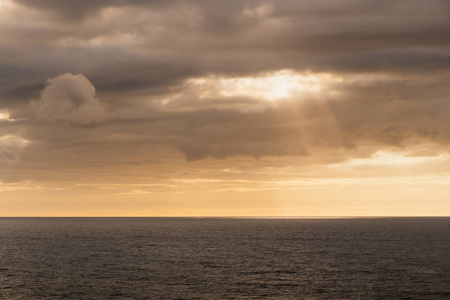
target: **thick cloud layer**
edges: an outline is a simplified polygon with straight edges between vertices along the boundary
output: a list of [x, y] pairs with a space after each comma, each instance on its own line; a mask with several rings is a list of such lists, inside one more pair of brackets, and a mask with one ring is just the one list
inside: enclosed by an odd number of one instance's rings
[[[159, 161], [169, 150], [189, 161], [198, 161], [209, 157], [220, 159], [248, 156], [254, 158], [291, 156], [301, 158], [302, 163], [329, 164], [386, 150], [435, 147], [445, 153], [450, 141], [449, 116], [450, 68], [450, 6], [448, 1], [395, 1], [391, 3], [376, 1], [315, 1], [311, 3], [296, 1], [180, 1], [82, 1], [14, 0], [0, 6], [0, 110], [8, 114], [9, 119], [0, 120], [1, 162], [16, 165], [16, 169], [9, 168], [2, 176], [39, 178], [31, 170], [50, 168], [105, 168], [112, 163], [120, 166]], [[20, 147], [10, 136], [33, 142]], [[145, 152], [151, 147], [162, 147], [165, 151]]]

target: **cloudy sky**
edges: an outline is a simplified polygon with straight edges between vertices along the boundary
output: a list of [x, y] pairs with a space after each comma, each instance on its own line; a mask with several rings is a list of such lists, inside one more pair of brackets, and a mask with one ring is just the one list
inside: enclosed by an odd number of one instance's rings
[[370, 1], [341, 0], [297, 1], [123, 0], [0, 0], [0, 216], [334, 216], [391, 215], [450, 215], [450, 2], [446, 0]]

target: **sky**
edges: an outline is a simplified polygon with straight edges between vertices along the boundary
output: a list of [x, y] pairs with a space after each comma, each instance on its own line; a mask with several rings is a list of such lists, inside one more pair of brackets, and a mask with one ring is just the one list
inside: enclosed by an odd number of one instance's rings
[[450, 216], [450, 2], [446, 0], [357, 1], [353, 0], [283, 1], [137, 0], [0, 0], [0, 216]]

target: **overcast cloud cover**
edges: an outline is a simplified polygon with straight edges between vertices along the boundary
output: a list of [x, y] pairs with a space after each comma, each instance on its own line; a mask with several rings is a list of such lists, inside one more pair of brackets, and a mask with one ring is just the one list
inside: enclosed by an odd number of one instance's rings
[[[450, 2], [446, 0], [413, 1], [364, 1], [342, 0], [300, 1], [220, 1], [62, 0], [1, 0], [0, 5], [0, 146], [0, 182], [37, 181], [48, 182], [65, 180], [69, 182], [120, 182], [119, 178], [146, 174], [156, 182], [172, 177], [191, 176], [225, 166], [232, 161], [243, 168], [270, 167], [286, 167], [291, 164], [281, 158], [293, 157], [299, 165], [322, 165], [342, 163], [353, 158], [366, 158], [380, 151], [408, 151], [413, 156], [434, 157], [447, 154], [450, 140]], [[245, 155], [249, 160], [235, 161]], [[264, 159], [280, 158], [270, 162]]]

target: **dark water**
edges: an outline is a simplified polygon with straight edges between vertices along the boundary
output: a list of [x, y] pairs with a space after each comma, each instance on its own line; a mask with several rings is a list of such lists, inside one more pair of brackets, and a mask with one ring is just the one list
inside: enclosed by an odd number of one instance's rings
[[316, 219], [210, 219], [154, 218], [0, 218], [0, 298], [9, 299], [265, 299], [450, 299], [450, 218]]

